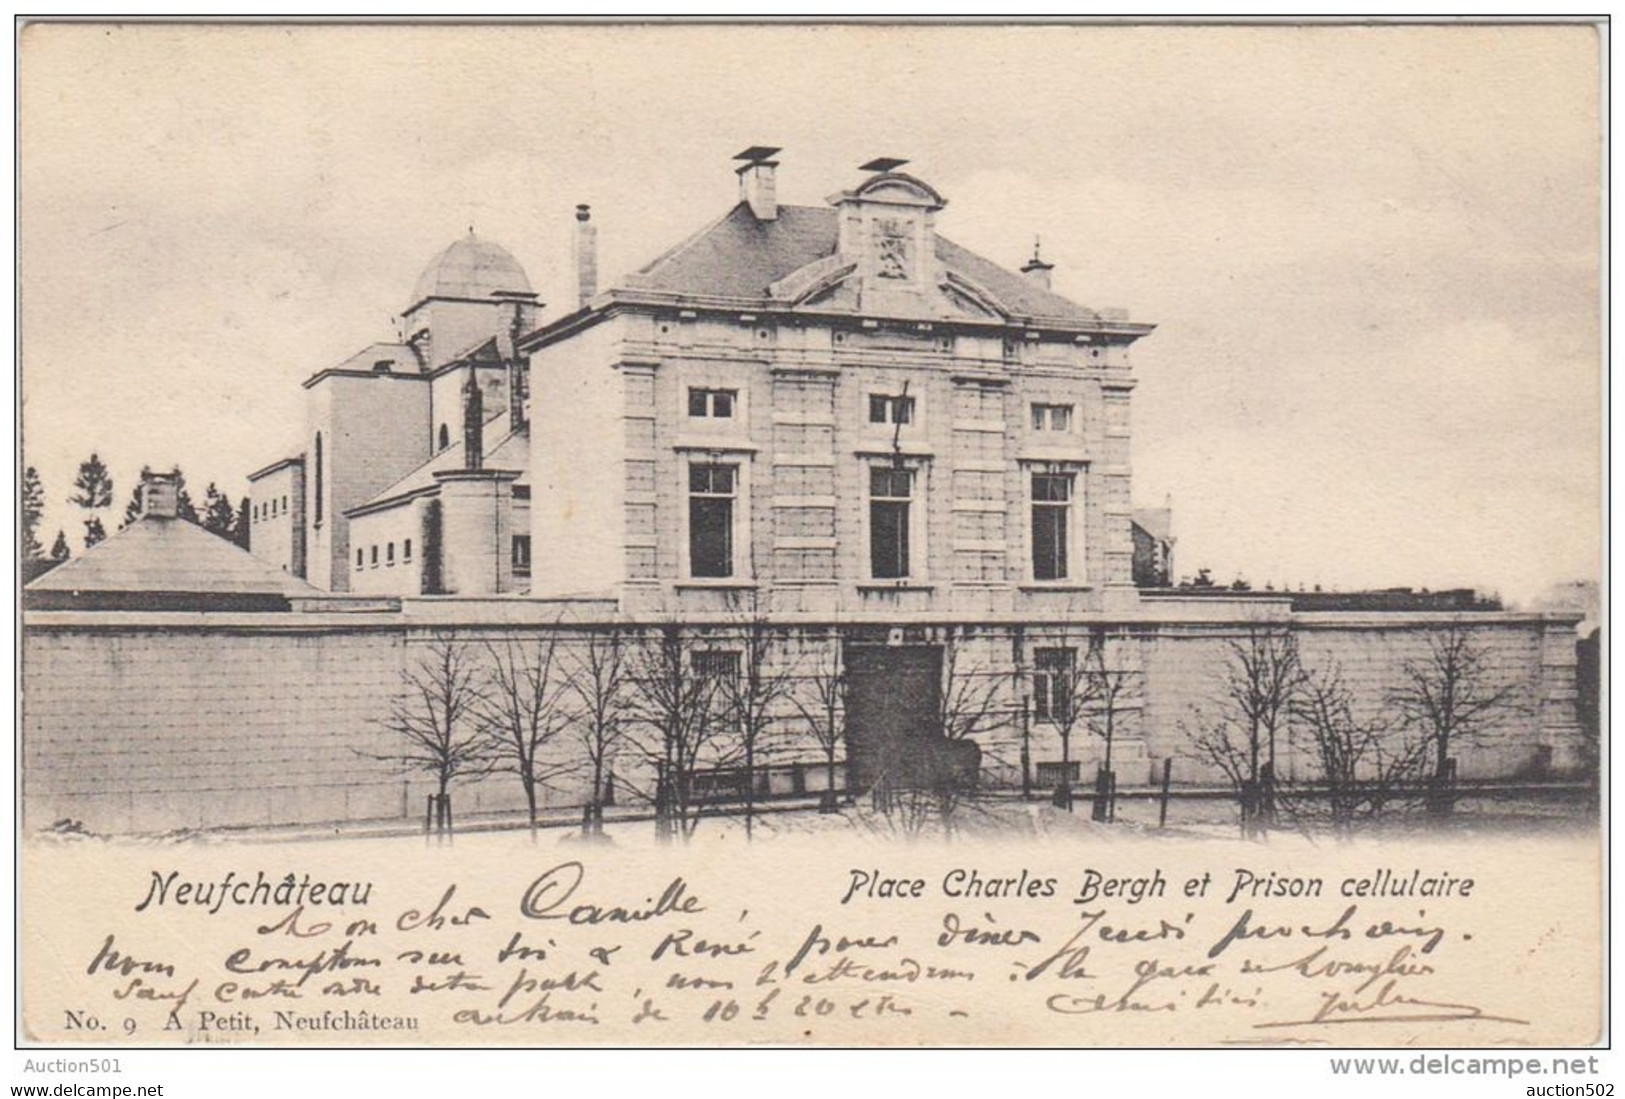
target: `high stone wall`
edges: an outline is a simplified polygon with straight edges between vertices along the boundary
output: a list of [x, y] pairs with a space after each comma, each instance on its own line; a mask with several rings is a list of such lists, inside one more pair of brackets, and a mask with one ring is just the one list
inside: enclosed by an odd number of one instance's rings
[[[398, 743], [382, 723], [402, 688], [401, 670], [446, 630], [489, 659], [485, 644], [532, 643], [553, 627], [517, 604], [503, 613], [520, 620], [506, 625], [435, 622], [409, 602], [406, 611], [275, 615], [29, 612], [24, 636], [22, 757], [24, 827], [34, 831], [66, 817], [107, 833], [382, 819], [421, 821], [431, 783], [389, 761]], [[1141, 784], [1171, 757], [1177, 783], [1221, 780], [1192, 753], [1189, 736], [1221, 691], [1231, 643], [1245, 639], [1249, 625], [1204, 611], [1198, 619], [1171, 610], [1131, 621], [980, 624], [954, 642], [957, 668], [991, 683], [998, 702], [977, 737], [984, 745], [984, 782], [1019, 785], [1025, 679], [1013, 675], [1017, 653], [1030, 668], [1033, 647], [1084, 638], [1093, 626], [1106, 625], [1111, 664], [1136, 671], [1119, 716], [1114, 754], [1121, 785]], [[1462, 616], [1496, 681], [1511, 684], [1515, 703], [1483, 741], [1456, 750], [1463, 778], [1509, 777], [1543, 763], [1558, 772], [1575, 765], [1582, 747], [1575, 712], [1574, 617], [1493, 613]], [[1407, 661], [1417, 661], [1453, 619], [1446, 614], [1287, 614], [1307, 667], [1337, 666], [1366, 709], [1381, 707]], [[510, 774], [453, 787], [457, 817], [523, 808], [519, 782]], [[1026, 726], [1031, 766], [1060, 759], [1059, 736], [1029, 710]], [[767, 757], [775, 762], [821, 760], [821, 750], [787, 713], [788, 740]], [[584, 800], [586, 777], [567, 773], [541, 795], [543, 807], [577, 806]], [[1090, 775], [1102, 744], [1080, 725], [1073, 735], [1072, 757]], [[833, 635], [827, 624], [799, 627], [803, 666]], [[1282, 777], [1308, 777], [1312, 764], [1280, 743]], [[553, 745], [559, 763], [581, 758], [567, 733]], [[643, 786], [649, 784], [628, 761], [616, 773]], [[711, 624], [713, 647], [727, 647], [726, 625]], [[928, 626], [928, 641], [949, 635]]]

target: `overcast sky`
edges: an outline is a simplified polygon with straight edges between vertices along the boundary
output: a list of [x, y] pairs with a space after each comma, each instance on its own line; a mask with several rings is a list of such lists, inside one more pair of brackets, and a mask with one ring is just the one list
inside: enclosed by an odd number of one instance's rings
[[98, 28], [36, 26], [24, 30], [21, 59], [21, 216], [25, 459], [40, 468], [51, 504], [44, 541], [80, 524], [65, 502], [78, 461], [97, 449], [117, 479], [115, 524], [141, 464], [183, 466], [198, 498], [210, 478], [240, 497], [248, 471], [298, 449], [305, 377], [392, 333], [425, 262], [471, 224], [518, 256], [555, 317], [568, 310], [571, 208], [593, 203], [605, 272], [630, 271], [725, 211], [736, 198], [731, 155], [750, 144], [781, 145], [780, 201], [814, 204], [860, 178], [856, 165], [894, 155], [947, 196], [940, 232], [989, 257], [1018, 267], [1039, 233], [1059, 291], [1089, 306], [1125, 307], [1159, 328], [1135, 350], [1135, 503], [1174, 503], [1178, 571], [1285, 584], [1477, 586], [1524, 600], [1552, 583], [1599, 572], [1598, 39], [1589, 28]]

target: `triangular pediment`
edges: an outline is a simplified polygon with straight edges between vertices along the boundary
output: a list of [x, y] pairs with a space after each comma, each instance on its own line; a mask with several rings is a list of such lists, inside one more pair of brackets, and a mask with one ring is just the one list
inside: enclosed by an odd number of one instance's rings
[[934, 264], [934, 277], [905, 292], [886, 280], [864, 279], [858, 263], [837, 253], [812, 262], [769, 287], [769, 296], [790, 306], [828, 311], [857, 312], [925, 319], [1007, 320], [1011, 313], [990, 291], [962, 272], [951, 269], [939, 261]]

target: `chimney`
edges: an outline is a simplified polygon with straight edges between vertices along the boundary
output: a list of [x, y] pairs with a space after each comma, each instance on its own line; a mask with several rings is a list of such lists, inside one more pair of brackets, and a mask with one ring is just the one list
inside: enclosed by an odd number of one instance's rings
[[578, 287], [578, 308], [584, 308], [597, 292], [596, 227], [590, 223], [590, 205], [578, 203], [575, 215], [577, 224], [574, 242], [574, 254]]
[[779, 163], [771, 158], [781, 150], [775, 147], [753, 146], [736, 155], [734, 159], [744, 163], [736, 171], [739, 178], [740, 201], [748, 204], [757, 221], [771, 221], [777, 218], [775, 170]]
[[156, 473], [144, 470], [140, 487], [141, 497], [141, 513], [143, 518], [173, 520], [178, 517], [179, 474], [174, 472], [168, 473]]
[[483, 468], [483, 398], [474, 370], [470, 367], [462, 391], [464, 454], [464, 470], [479, 470]]
[[1036, 236], [1032, 258], [1019, 270], [1025, 275], [1047, 290], [1051, 289], [1051, 275], [1054, 265], [1046, 262], [1041, 257], [1040, 250], [1041, 242]]

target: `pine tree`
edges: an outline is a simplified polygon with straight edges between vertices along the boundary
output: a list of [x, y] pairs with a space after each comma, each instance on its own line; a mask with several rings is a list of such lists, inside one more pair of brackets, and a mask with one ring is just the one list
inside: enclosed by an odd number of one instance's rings
[[80, 465], [74, 484], [76, 491], [67, 501], [89, 513], [84, 520], [85, 532], [85, 545], [87, 549], [105, 539], [106, 535], [99, 513], [111, 505], [114, 486], [110, 472], [95, 452]]
[[132, 496], [126, 507], [123, 520], [120, 526], [121, 530], [128, 526], [141, 516], [143, 509], [141, 495], [141, 486], [153, 471], [150, 465], [143, 465], [141, 475], [136, 486], [132, 491]]
[[70, 556], [70, 549], [64, 531], [59, 530], [50, 553], [50, 559], [54, 564], [59, 564], [68, 560]]
[[236, 510], [226, 495], [218, 490], [217, 486], [211, 482], [206, 490], [202, 524], [205, 530], [227, 540], [233, 540], [235, 532]]
[[244, 496], [237, 512], [234, 530], [234, 541], [240, 547], [246, 550], [250, 549], [251, 515], [251, 506], [249, 496]]
[[95, 510], [110, 506], [114, 486], [110, 473], [97, 454], [93, 454], [81, 464], [74, 486], [77, 491], [67, 502], [84, 509]]
[[198, 512], [190, 496], [186, 486], [185, 477], [177, 465], [172, 471], [177, 479], [177, 517], [195, 524], [200, 524], [201, 520]]
[[42, 482], [35, 467], [29, 466], [25, 471], [22, 489], [23, 556], [26, 561], [39, 561], [44, 555], [44, 548], [38, 539], [38, 528], [43, 515], [45, 497]]

